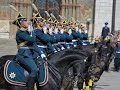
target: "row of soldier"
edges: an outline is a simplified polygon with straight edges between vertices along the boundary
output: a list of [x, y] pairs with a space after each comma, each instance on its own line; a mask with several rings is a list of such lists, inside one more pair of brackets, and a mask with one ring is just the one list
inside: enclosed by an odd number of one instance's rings
[[[82, 45], [83, 40], [87, 40], [88, 36], [87, 32], [85, 32], [85, 28], [82, 24], [80, 27], [80, 29], [79, 29], [77, 24], [75, 23], [68, 22], [64, 20], [64, 21], [60, 23], [56, 22], [55, 21], [57, 20], [52, 20], [52, 19], [50, 16], [49, 19], [45, 21], [47, 22], [44, 22], [44, 20], [40, 15], [38, 12], [31, 20], [33, 25], [36, 26], [34, 31], [36, 35], [37, 41], [39, 44], [39, 48], [40, 46], [46, 48], [47, 47], [46, 53], [48, 54], [52, 54], [62, 50], [65, 49], [69, 49], [71, 47], [76, 47], [78, 45]], [[41, 45], [42, 43], [42, 46]]]
[[[13, 21], [13, 25], [14, 24], [18, 26], [18, 29], [16, 33], [16, 40], [18, 47], [18, 52], [16, 55], [16, 59], [15, 59], [25, 70], [29, 72], [29, 76], [27, 84], [27, 90], [33, 90], [33, 88], [36, 76], [37, 76], [38, 69], [36, 64], [34, 60], [36, 58], [41, 61], [46, 60], [46, 59], [48, 55], [56, 53], [62, 50], [71, 48], [72, 47], [76, 47], [79, 45], [85, 45], [89, 44], [89, 41], [87, 40], [88, 36], [88, 34], [83, 25], [80, 25], [80, 29], [77, 24], [77, 23], [72, 22], [68, 22], [65, 20], [59, 23], [58, 22], [55, 18], [54, 20], [50, 17], [49, 16], [48, 20], [44, 20], [39, 13], [34, 14], [32, 18], [30, 20], [32, 24], [29, 25], [27, 19], [28, 18], [25, 18], [19, 13], [16, 19], [16, 20]], [[34, 30], [33, 28], [34, 26]]]

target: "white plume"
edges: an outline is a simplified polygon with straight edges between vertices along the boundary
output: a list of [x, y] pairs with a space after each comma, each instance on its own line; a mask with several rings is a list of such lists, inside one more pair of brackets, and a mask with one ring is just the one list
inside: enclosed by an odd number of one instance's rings
[[50, 14], [52, 18], [56, 19], [56, 18], [52, 13]]
[[48, 17], [50, 17], [49, 13], [46, 11], [45, 12]]
[[14, 7], [16, 6], [10, 5], [9, 4], [10, 8], [11, 8], [17, 12], [19, 11]]
[[33, 2], [32, 6], [34, 10], [38, 12], [38, 9], [34, 3]]

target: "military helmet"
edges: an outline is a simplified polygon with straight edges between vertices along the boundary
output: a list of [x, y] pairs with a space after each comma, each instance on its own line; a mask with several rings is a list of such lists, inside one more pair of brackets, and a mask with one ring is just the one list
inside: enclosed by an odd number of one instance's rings
[[38, 13], [33, 15], [33, 17], [29, 20], [34, 24], [39, 20], [45, 21], [44, 20], [41, 16], [39, 12]]
[[117, 42], [120, 42], [120, 38], [119, 39], [118, 37]]
[[59, 24], [58, 20], [56, 19], [52, 22], [56, 25]]
[[99, 41], [99, 38], [98, 35], [95, 39], [95, 41]]
[[80, 28], [82, 29], [86, 27], [85, 26], [84, 24], [80, 24]]
[[16, 18], [12, 23], [13, 24], [18, 26], [19, 27], [20, 27], [20, 23], [23, 21], [27, 21], [27, 18], [24, 17], [19, 13]]
[[74, 23], [72, 21], [68, 21], [69, 26], [70, 25]]
[[106, 41], [110, 40], [110, 37], [108, 36], [103, 40]]
[[69, 23], [65, 20], [61, 20], [63, 21], [59, 22], [63, 25], [67, 25]]
[[105, 25], [108, 25], [108, 22], [105, 22]]
[[52, 18], [50, 17], [46, 20], [46, 24], [47, 23], [53, 24], [54, 22]]

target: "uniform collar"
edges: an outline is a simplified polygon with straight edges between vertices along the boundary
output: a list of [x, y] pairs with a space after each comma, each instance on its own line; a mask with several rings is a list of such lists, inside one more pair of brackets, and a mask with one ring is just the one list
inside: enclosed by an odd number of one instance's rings
[[20, 28], [21, 31], [27, 31], [27, 28], [22, 28], [24, 27]]

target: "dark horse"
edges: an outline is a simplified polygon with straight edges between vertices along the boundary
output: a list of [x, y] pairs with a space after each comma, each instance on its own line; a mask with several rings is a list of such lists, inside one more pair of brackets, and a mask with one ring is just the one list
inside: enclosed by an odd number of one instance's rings
[[114, 47], [112, 47], [110, 42], [103, 42], [105, 43], [101, 43], [97, 50], [96, 55], [96, 57], [94, 57], [98, 60], [97, 61], [94, 65], [94, 63], [90, 65], [88, 72], [88, 74], [87, 75], [95, 81], [93, 82], [97, 82], [100, 78], [100, 77], [104, 71], [108, 71], [109, 65], [114, 55]]
[[[113, 57], [114, 49], [111, 45], [110, 43], [106, 42], [105, 43], [105, 44], [100, 43], [96, 45], [94, 44], [92, 45], [82, 46], [79, 50], [78, 46], [76, 49], [72, 49], [72, 51], [74, 51], [75, 53], [75, 51], [79, 54], [83, 53], [82, 55], [87, 57], [89, 59], [86, 59], [86, 64], [84, 69], [83, 67], [83, 73], [81, 74], [83, 74], [82, 77], [83, 75], [82, 79], [83, 77], [82, 81], [80, 76], [78, 79], [78, 88], [81, 89], [81, 85], [83, 85], [83, 80], [82, 82], [83, 78], [86, 82], [86, 85], [90, 86], [93, 84], [89, 85], [89, 82], [91, 82], [90, 80], [92, 80], [92, 82], [96, 81], [98, 81], [104, 70], [106, 70], [106, 68], [108, 68], [109, 63], [110, 65], [111, 57]], [[77, 72], [81, 72], [82, 70], [80, 71]]]
[[[62, 51], [55, 54], [51, 57], [50, 57], [48, 61], [47, 61], [49, 69], [49, 76], [47, 84], [41, 87], [37, 84], [37, 89], [40, 90], [38, 89], [43, 90], [60, 90], [62, 86], [62, 82], [65, 75], [67, 75], [66, 73], [70, 67], [72, 67], [74, 64], [79, 63], [83, 63], [80, 65], [83, 65], [84, 64], [83, 59], [80, 55], [76, 54], [71, 53], [73, 54], [68, 53], [67, 49], [66, 51]], [[12, 84], [7, 83], [7, 90], [26, 90], [26, 87], [20, 86], [10, 85]], [[1, 63], [3, 63], [7, 60], [13, 59], [13, 56], [5, 56], [0, 58], [2, 62], [3, 61], [5, 61]], [[3, 69], [2, 67], [1, 70]]]

